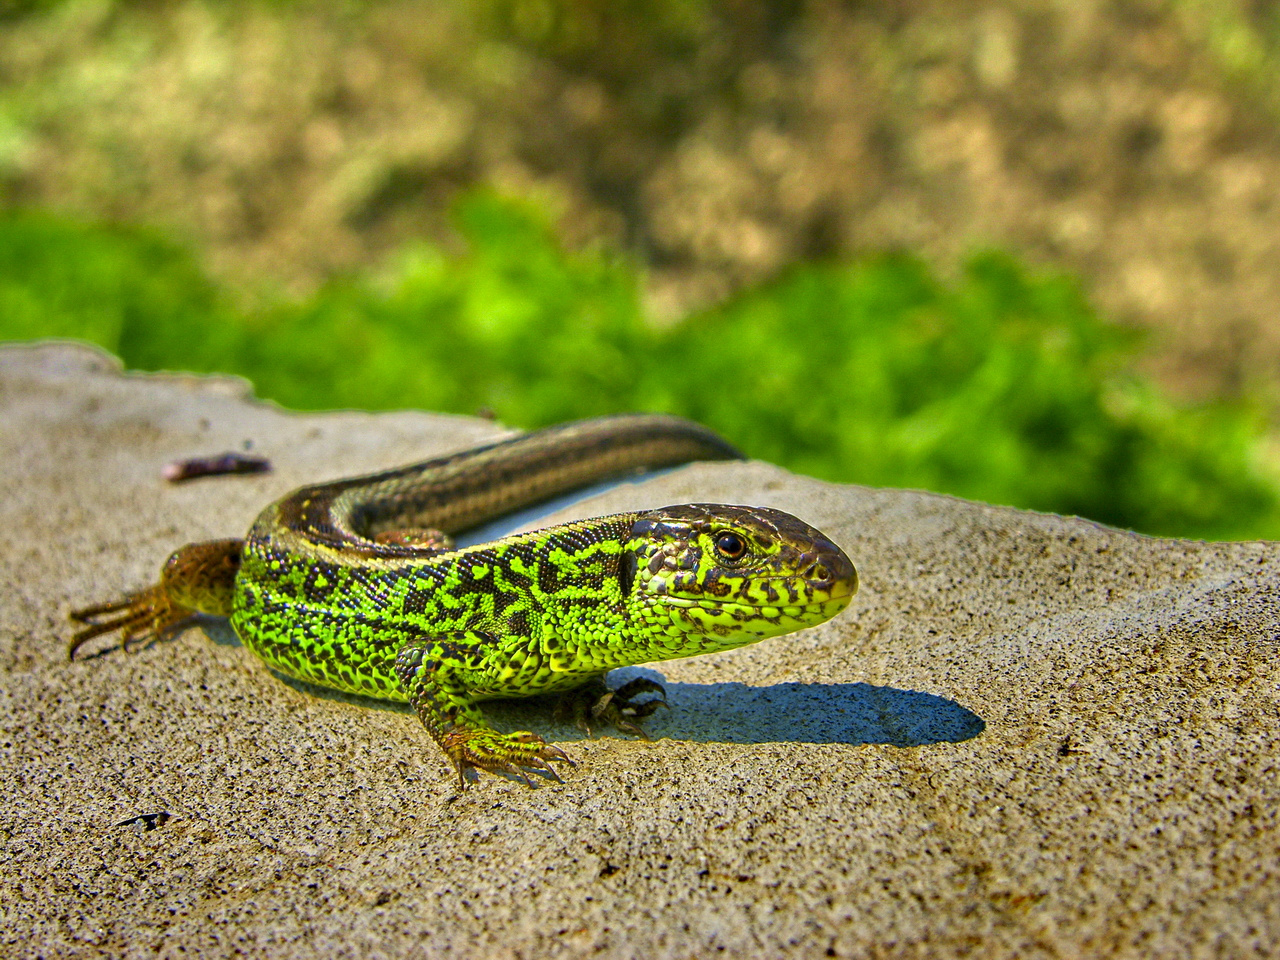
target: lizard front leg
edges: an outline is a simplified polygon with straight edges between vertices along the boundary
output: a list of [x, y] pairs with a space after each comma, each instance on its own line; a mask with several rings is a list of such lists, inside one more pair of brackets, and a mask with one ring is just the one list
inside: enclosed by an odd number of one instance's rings
[[572, 763], [564, 752], [535, 734], [525, 731], [503, 734], [494, 730], [485, 722], [463, 677], [466, 672], [482, 669], [482, 649], [494, 644], [493, 639], [479, 632], [461, 632], [411, 640], [402, 647], [395, 662], [395, 671], [403, 691], [430, 734], [440, 745], [457, 770], [461, 787], [466, 787], [467, 770], [475, 768], [518, 776], [531, 786], [527, 771], [537, 771], [559, 780], [549, 761]]
[[[592, 720], [607, 723], [619, 730], [649, 740], [648, 736], [638, 723], [660, 708], [667, 708], [665, 688], [657, 682], [644, 677], [635, 678], [616, 689], [608, 688], [602, 674], [592, 678], [585, 684], [562, 694], [556, 706], [556, 719], [572, 719], [580, 729], [592, 735]], [[657, 694], [656, 698], [636, 702], [635, 697], [648, 693]]]

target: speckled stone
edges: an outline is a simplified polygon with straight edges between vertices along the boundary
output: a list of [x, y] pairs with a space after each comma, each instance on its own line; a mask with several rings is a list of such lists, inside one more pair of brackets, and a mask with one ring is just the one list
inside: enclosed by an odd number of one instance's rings
[[[254, 400], [246, 383], [226, 378], [122, 375], [115, 360], [82, 347], [60, 344], [0, 349], [0, 574], [0, 755], [3, 771], [0, 952], [9, 957], [354, 956], [616, 957], [801, 956], [900, 957], [1253, 956], [1280, 950], [1280, 775], [1280, 581], [1275, 544], [1162, 541], [1071, 520], [918, 493], [818, 483], [763, 463], [696, 465], [614, 488], [553, 514], [552, 520], [693, 500], [762, 504], [791, 511], [830, 534], [857, 563], [864, 587], [849, 611], [822, 627], [722, 654], [642, 668], [668, 684], [672, 709], [650, 719], [651, 741], [585, 737], [534, 701], [490, 709], [497, 724], [531, 728], [562, 744], [580, 765], [538, 791], [489, 776], [459, 796], [442, 755], [406, 709], [289, 684], [265, 669], [217, 619], [140, 651], [66, 663], [67, 610], [150, 582], [168, 551], [186, 541], [241, 534], [264, 504], [295, 486], [460, 449], [502, 433], [485, 421], [425, 414], [292, 414]], [[248, 448], [273, 460], [275, 472], [168, 485], [160, 473], [170, 459]], [[120, 822], [163, 811], [169, 818], [152, 829]]]

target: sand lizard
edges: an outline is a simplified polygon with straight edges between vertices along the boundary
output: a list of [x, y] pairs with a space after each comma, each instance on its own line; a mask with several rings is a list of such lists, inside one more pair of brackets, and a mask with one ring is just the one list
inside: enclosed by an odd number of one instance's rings
[[653, 680], [637, 679], [610, 693], [602, 686], [604, 673], [618, 667], [728, 649], [821, 623], [846, 608], [857, 588], [857, 574], [847, 555], [824, 535], [786, 512], [759, 507], [696, 503], [581, 520], [458, 549], [450, 535], [603, 478], [696, 460], [739, 458], [740, 454], [707, 428], [672, 416], [630, 415], [570, 423], [398, 469], [299, 489], [265, 509], [245, 538], [189, 544], [170, 556], [155, 587], [71, 614], [83, 626], [70, 642], [70, 657], [92, 637], [117, 631], [125, 644], [170, 633], [195, 613], [225, 615], [247, 648], [284, 675], [343, 691], [410, 704], [453, 764], [464, 787], [474, 768], [525, 779], [534, 771], [558, 780], [550, 761], [570, 762], [564, 751], [529, 732], [501, 733], [488, 726], [476, 705], [481, 700], [568, 691], [580, 720], [588, 712], [631, 732], [662, 700], [632, 698], [663, 691]]

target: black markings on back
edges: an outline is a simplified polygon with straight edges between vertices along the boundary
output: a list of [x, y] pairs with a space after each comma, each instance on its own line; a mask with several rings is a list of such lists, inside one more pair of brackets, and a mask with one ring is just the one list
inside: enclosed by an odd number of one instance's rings
[[525, 637], [529, 636], [529, 619], [527, 611], [523, 609], [516, 609], [506, 616], [507, 622], [510, 633], [520, 636]]
[[544, 558], [538, 561], [537, 573], [539, 589], [545, 594], [552, 594], [558, 591], [562, 586], [559, 568], [549, 560]]
[[335, 568], [331, 565], [315, 561], [306, 570], [303, 586], [302, 597], [308, 602], [322, 605], [333, 596], [338, 581], [338, 574]]
[[532, 585], [533, 581], [527, 574], [513, 569], [506, 561], [506, 556], [499, 555], [499, 562], [501, 566], [499, 575], [502, 581], [502, 585], [517, 593], [522, 595], [528, 591]]
[[411, 614], [423, 614], [434, 610], [435, 604], [433, 598], [434, 588], [423, 589], [415, 587], [409, 590], [405, 595], [403, 603], [403, 612]]
[[619, 566], [619, 581], [622, 595], [624, 598], [630, 595], [638, 569], [638, 560], [634, 551], [627, 550], [623, 553]]

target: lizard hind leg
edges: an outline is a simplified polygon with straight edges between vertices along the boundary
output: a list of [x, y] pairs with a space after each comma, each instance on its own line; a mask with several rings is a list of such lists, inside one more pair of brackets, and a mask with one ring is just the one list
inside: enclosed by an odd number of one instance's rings
[[72, 659], [83, 644], [98, 636], [118, 631], [123, 649], [130, 650], [135, 640], [160, 639], [196, 613], [228, 616], [232, 612], [235, 576], [239, 569], [243, 540], [227, 539], [186, 545], [173, 553], [162, 569], [159, 584], [116, 600], [94, 605], [71, 612], [70, 620], [85, 625], [74, 634], [68, 647], [68, 658]]
[[493, 644], [493, 639], [479, 632], [460, 632], [411, 639], [399, 650], [394, 669], [408, 700], [432, 736], [448, 756], [457, 771], [461, 789], [466, 787], [469, 770], [476, 769], [520, 778], [528, 786], [534, 786], [528, 775], [530, 771], [560, 781], [550, 761], [574, 765], [564, 751], [527, 730], [504, 734], [490, 728], [477, 708], [464, 680], [465, 673], [480, 669], [483, 649]]
[[455, 542], [452, 537], [440, 530], [429, 528], [403, 528], [405, 529], [384, 530], [374, 535], [373, 539], [376, 543], [412, 547], [433, 553], [443, 553], [455, 549]]

